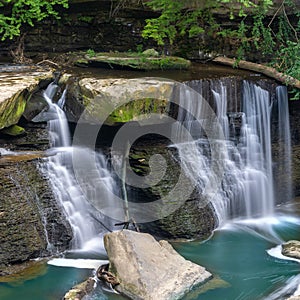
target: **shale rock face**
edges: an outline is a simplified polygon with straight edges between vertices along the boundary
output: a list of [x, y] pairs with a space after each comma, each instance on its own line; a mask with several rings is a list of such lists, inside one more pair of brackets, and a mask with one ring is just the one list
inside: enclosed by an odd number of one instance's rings
[[104, 238], [104, 242], [108, 255], [110, 263], [110, 267], [109, 271], [115, 275], [122, 282], [115, 288], [121, 293], [132, 299], [143, 300], [170, 300], [179, 299], [192, 288], [210, 279], [212, 275], [202, 267], [186, 260], [177, 253], [168, 242], [164, 241], [157, 242], [151, 235], [125, 230], [108, 234]]
[[20, 263], [32, 258], [38, 257], [49, 254], [49, 251], [62, 251], [68, 248], [72, 235], [71, 229], [69, 225], [66, 221], [61, 208], [57, 204], [54, 198], [45, 176], [41, 174], [37, 167], [38, 160], [30, 161], [27, 156], [23, 161], [19, 156], [19, 160], [9, 161], [3, 157], [0, 160], [0, 193], [1, 197], [0, 206], [0, 275], [5, 275], [10, 271], [5, 267], [10, 264]]
[[[173, 206], [172, 213], [165, 215], [164, 211], [165, 206], [152, 207], [156, 210], [150, 212], [157, 217], [155, 221], [139, 224], [140, 229], [151, 234], [158, 237], [171, 239], [178, 238], [188, 239], [192, 238], [207, 239], [216, 227], [218, 222], [213, 207], [209, 201], [205, 201], [204, 196], [199, 194], [195, 189], [190, 195], [186, 189], [183, 189], [183, 193], [176, 193], [175, 197], [169, 200], [168, 205]], [[165, 160], [167, 167], [163, 177], [159, 180], [159, 184], [142, 189], [131, 186], [129, 194], [130, 201], [139, 202], [140, 200], [142, 206], [144, 202], [154, 201], [164, 197], [171, 193], [180, 179], [182, 170], [178, 156], [177, 150], [173, 147], [169, 147], [168, 140], [160, 140], [144, 140], [133, 145], [129, 154], [130, 166], [135, 173], [141, 176], [147, 176], [151, 171], [149, 164], [150, 158], [154, 155], [161, 155]], [[186, 181], [190, 179], [187, 176]], [[180, 207], [177, 203], [181, 203]], [[189, 180], [187, 183], [191, 184]]]

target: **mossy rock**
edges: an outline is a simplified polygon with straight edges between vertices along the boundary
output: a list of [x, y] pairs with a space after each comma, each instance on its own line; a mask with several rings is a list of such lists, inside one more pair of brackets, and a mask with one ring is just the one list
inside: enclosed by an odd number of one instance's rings
[[[34, 93], [41, 89], [44, 81], [52, 78], [52, 73], [48, 72], [35, 72], [33, 73], [29, 73], [24, 76], [18, 74], [10, 73], [1, 77], [0, 96], [0, 129], [13, 125], [17, 124], [22, 115], [25, 110], [28, 101]], [[42, 82], [40, 87], [39, 83]]]
[[94, 67], [100, 67], [112, 69], [116, 69], [139, 70], [143, 71], [152, 70], [161, 70], [188, 69], [192, 63], [190, 61], [180, 57], [170, 56], [158, 56], [158, 53], [153, 49], [149, 49], [142, 53], [96, 53], [92, 55], [85, 55], [77, 60], [74, 64], [80, 67], [85, 67], [89, 66]]
[[5, 128], [2, 130], [0, 132], [6, 135], [13, 136], [13, 137], [16, 136], [20, 136], [26, 134], [26, 132], [24, 128], [17, 125], [12, 125], [12, 126]]

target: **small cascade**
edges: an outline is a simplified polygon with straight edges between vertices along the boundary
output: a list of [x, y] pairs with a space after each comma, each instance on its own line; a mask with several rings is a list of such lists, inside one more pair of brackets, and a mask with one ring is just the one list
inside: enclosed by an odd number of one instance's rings
[[229, 136], [229, 127], [227, 113], [227, 92], [226, 88], [221, 81], [220, 83], [219, 81], [219, 85], [213, 88], [212, 90], [214, 98], [216, 105], [216, 113], [223, 130], [225, 139], [228, 140]]
[[[83, 193], [73, 170], [73, 157], [74, 151], [80, 151], [82, 161], [91, 156], [96, 156], [97, 170], [100, 171], [96, 174], [84, 174], [80, 183], [86, 186], [91, 186], [89, 197], [93, 198], [92, 190], [94, 182], [105, 181], [105, 189], [114, 189], [114, 181], [109, 171], [104, 155], [87, 148], [77, 149], [70, 146], [71, 144], [68, 122], [64, 113], [58, 104], [62, 105], [64, 101], [65, 93], [63, 93], [57, 104], [51, 101], [56, 93], [58, 86], [52, 82], [44, 92], [44, 96], [50, 108], [43, 114], [47, 114], [49, 119], [48, 126], [53, 148], [49, 152], [49, 157], [45, 168], [50, 180], [56, 198], [63, 208], [73, 231], [73, 249], [83, 249], [89, 251], [96, 251], [101, 245], [99, 235], [107, 230], [102, 226], [103, 217], [96, 213], [90, 202], [91, 199], [86, 199], [87, 195]], [[106, 197], [102, 192], [101, 196]], [[98, 201], [102, 199], [97, 198]]]
[[279, 190], [277, 193], [279, 199], [277, 199], [276, 203], [282, 203], [293, 199], [292, 182], [292, 169], [291, 146], [291, 138], [289, 122], [288, 98], [287, 88], [283, 86], [278, 86], [276, 89], [276, 100], [273, 105], [273, 110], [277, 111], [278, 115], [277, 117], [278, 121], [277, 128], [278, 126], [278, 146], [279, 146], [277, 155], [278, 159], [277, 164], [277, 172], [284, 175], [277, 179], [282, 183], [283, 188], [281, 193]]
[[49, 130], [53, 147], [66, 147], [70, 146], [71, 142], [68, 123], [65, 114], [61, 108], [60, 108], [59, 104], [63, 103], [65, 99], [65, 90], [61, 97], [58, 101], [58, 104], [52, 103], [52, 100], [57, 91], [58, 87], [55, 83], [51, 83], [45, 91], [44, 93], [44, 97], [48, 104], [49, 108], [46, 113], [53, 117], [48, 121]]
[[272, 153], [271, 155], [271, 114], [270, 97], [268, 91], [264, 90], [260, 87], [252, 83], [244, 81], [244, 91], [242, 104], [245, 115], [243, 119], [242, 124], [240, 143], [238, 147], [243, 159], [244, 176], [243, 177], [243, 186], [245, 187], [244, 198], [246, 209], [246, 214], [247, 218], [259, 216], [263, 217], [273, 215], [275, 204], [273, 190]]
[[[198, 138], [192, 142], [188, 142], [182, 137], [182, 142], [175, 145], [177, 147], [182, 167], [195, 183], [204, 203], [212, 202], [220, 224], [232, 219], [242, 219], [259, 218], [272, 216], [276, 202], [274, 196], [271, 142], [271, 104], [269, 92], [255, 84], [247, 81], [243, 81], [243, 92], [240, 106], [242, 111], [228, 111], [227, 104], [229, 100], [227, 94], [227, 88], [222, 81], [217, 81], [210, 85], [215, 106], [216, 116], [223, 131], [221, 135], [212, 139], [207, 138], [201, 129], [198, 133]], [[279, 125], [280, 129], [279, 138], [282, 142], [282, 151], [287, 158], [285, 164], [290, 166], [290, 161], [288, 106], [287, 98], [282, 95], [282, 87], [277, 89], [278, 106], [280, 106]], [[180, 101], [189, 101], [189, 105], [195, 105], [188, 110], [196, 112], [195, 116], [200, 126], [203, 121], [203, 113], [196, 114], [202, 109], [190, 94], [183, 89], [180, 95]], [[191, 123], [190, 115], [179, 111], [178, 119], [182, 124]], [[217, 149], [218, 156], [212, 156], [212, 149]], [[193, 127], [185, 125], [186, 129], [190, 132]], [[180, 103], [179, 107], [187, 107], [186, 104]], [[216, 165], [221, 166], [222, 171], [220, 174], [220, 168], [215, 168]], [[173, 136], [178, 136], [179, 132], [173, 132]], [[184, 136], [184, 130], [179, 133]], [[286, 171], [290, 172], [289, 166]]]

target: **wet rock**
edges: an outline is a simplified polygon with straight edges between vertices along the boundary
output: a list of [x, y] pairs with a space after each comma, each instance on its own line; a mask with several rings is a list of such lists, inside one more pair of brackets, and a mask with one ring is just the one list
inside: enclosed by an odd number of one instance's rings
[[210, 279], [212, 275], [202, 267], [186, 260], [176, 252], [168, 242], [164, 241], [157, 242], [151, 235], [125, 230], [117, 232], [110, 233], [104, 236], [104, 244], [109, 258], [110, 264], [109, 271], [113, 274], [120, 280], [120, 284], [115, 288], [122, 294], [132, 299], [145, 300], [164, 300], [179, 299], [194, 287], [203, 283]]
[[143, 50], [143, 55], [156, 57], [160, 55], [159, 54], [155, 49], [151, 48], [152, 49], [148, 49], [144, 51]]
[[[185, 189], [182, 193], [176, 193], [176, 196], [169, 200], [168, 205], [175, 207], [170, 214], [164, 215], [164, 206], [153, 206], [154, 210], [150, 214], [158, 216], [155, 221], [144, 223], [138, 223], [141, 231], [150, 233], [158, 237], [170, 239], [207, 239], [218, 224], [213, 207], [208, 201], [204, 202], [206, 199], [195, 190], [189, 195]], [[158, 179], [158, 184], [142, 189], [131, 186], [128, 195], [129, 200], [133, 202], [141, 202], [141, 206], [145, 202], [151, 202], [162, 198], [171, 193], [179, 180], [182, 170], [176, 149], [169, 146], [170, 141], [166, 140], [159, 141], [156, 136], [156, 139], [143, 140], [133, 145], [129, 153], [130, 165], [135, 174], [141, 176], [145, 176], [149, 174], [151, 170], [149, 164], [150, 159], [155, 155], [160, 155], [164, 158], [167, 167], [163, 177]], [[182, 203], [179, 207], [177, 203]], [[187, 184], [191, 184], [188, 180]]]
[[93, 291], [95, 285], [95, 281], [94, 279], [90, 277], [85, 281], [81, 283], [76, 285], [70, 290], [66, 293], [63, 299], [66, 300], [80, 300]]
[[9, 272], [8, 265], [21, 263], [29, 259], [51, 254], [52, 251], [62, 251], [68, 248], [72, 237], [72, 232], [70, 226], [67, 222], [63, 213], [56, 201], [47, 180], [46, 175], [42, 174], [37, 165], [43, 162], [38, 160], [6, 162], [3, 155], [0, 162], [0, 193], [1, 197], [0, 206], [0, 274], [3, 275]]
[[25, 110], [23, 114], [23, 115], [27, 121], [32, 121], [39, 113], [48, 108], [48, 105], [46, 101], [43, 96], [43, 91], [38, 91], [40, 92], [35, 93], [27, 102]]
[[300, 241], [294, 240], [292, 240], [282, 245], [282, 254], [286, 256], [298, 259], [300, 259]]
[[21, 264], [18, 264], [10, 266], [2, 270], [2, 273], [8, 275], [4, 275], [0, 276], [0, 282], [7, 283], [15, 283], [19, 284], [25, 281], [27, 281], [43, 275], [47, 272], [47, 266], [46, 259], [40, 259], [42, 260], [33, 261], [35, 260], [28, 261]]

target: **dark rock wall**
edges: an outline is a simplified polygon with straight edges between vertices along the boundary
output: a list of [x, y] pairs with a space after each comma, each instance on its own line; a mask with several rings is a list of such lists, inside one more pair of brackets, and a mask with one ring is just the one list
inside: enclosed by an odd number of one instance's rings
[[[25, 28], [26, 33], [25, 44], [25, 51], [32, 52], [53, 52], [60, 53], [68, 51], [85, 50], [90, 48], [97, 51], [126, 51], [130, 49], [135, 51], [138, 44], [142, 44], [143, 40], [140, 33], [143, 27], [145, 19], [156, 15], [138, 8], [120, 10], [117, 16], [110, 17], [111, 11], [111, 1], [107, 1], [90, 1], [86, 3], [75, 3], [71, 4], [69, 10], [61, 10], [61, 19], [56, 21], [48, 19], [44, 21], [36, 27], [29, 27]], [[2, 44], [0, 53], [5, 53], [12, 43], [8, 41]]]
[[19, 263], [30, 259], [65, 250], [68, 246], [72, 236], [70, 227], [66, 220], [61, 207], [57, 205], [45, 176], [38, 170], [38, 161], [20, 161], [15, 163], [9, 163], [0, 165], [0, 176], [1, 180], [0, 189], [1, 200], [0, 205], [0, 239], [1, 243], [0, 260], [0, 275], [1, 273], [1, 267], [8, 264]]
[[[218, 225], [214, 210], [211, 204], [201, 205], [201, 197], [196, 190], [189, 196], [183, 190], [183, 195], [176, 195], [180, 198], [173, 199], [173, 203], [169, 201], [168, 205], [177, 205], [179, 201], [183, 203], [180, 207], [174, 210], [174, 212], [155, 221], [147, 223], [139, 224], [141, 230], [155, 235], [155, 236], [167, 238], [193, 238], [206, 239]], [[181, 168], [176, 149], [172, 147], [168, 147], [170, 143], [169, 141], [160, 139], [156, 136], [145, 140], [141, 140], [133, 145], [129, 154], [130, 164], [134, 172], [141, 176], [146, 176], [150, 173], [149, 160], [151, 156], [159, 154], [165, 159], [167, 167], [165, 174], [158, 184], [146, 189], [140, 189], [132, 187], [128, 189], [128, 197], [130, 201], [142, 203], [159, 199], [169, 194], [179, 180], [180, 172], [184, 172]], [[162, 211], [157, 210], [155, 213], [159, 216], [163, 215]], [[179, 197], [186, 197], [186, 200], [183, 200]], [[160, 206], [158, 209], [162, 209]]]
[[[46, 174], [43, 174], [41, 166], [45, 163], [43, 151], [49, 147], [48, 135], [45, 126], [38, 124], [27, 124], [26, 128], [27, 136], [12, 139], [4, 136], [0, 136], [0, 148], [4, 148], [22, 152], [18, 156], [0, 157], [0, 276], [10, 272], [8, 265], [21, 263], [31, 258], [35, 258], [59, 252], [68, 249], [72, 236], [72, 231], [70, 226], [66, 219], [62, 208], [57, 203], [52, 191]], [[31, 159], [28, 155], [28, 151], [37, 158]]]
[[292, 180], [293, 186], [294, 196], [300, 196], [300, 113], [299, 115], [300, 108], [300, 104], [299, 100], [297, 101], [291, 101], [293, 100], [289, 101], [290, 117], [291, 138], [292, 144]]

